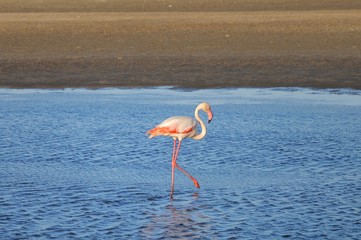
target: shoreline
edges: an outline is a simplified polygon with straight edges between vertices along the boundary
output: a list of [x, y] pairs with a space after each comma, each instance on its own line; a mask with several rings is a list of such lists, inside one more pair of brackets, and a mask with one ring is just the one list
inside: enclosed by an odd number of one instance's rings
[[[44, 60], [19, 60], [14, 63], [1, 61], [3, 75], [11, 75], [10, 81], [1, 81], [0, 87], [21, 88], [93, 88], [116, 87], [146, 87], [169, 86], [184, 88], [227, 88], [250, 87], [300, 87], [323, 88], [346, 88], [361, 89], [360, 74], [359, 68], [354, 68], [355, 63], [361, 62], [361, 58], [355, 58], [303, 57], [278, 57], [232, 58], [228, 57], [216, 59], [210, 59], [206, 57], [188, 58], [168, 57], [164, 58], [142, 57], [125, 57], [120, 60], [116, 58], [101, 59], [87, 58]], [[21, 71], [17, 70], [21, 65]]]

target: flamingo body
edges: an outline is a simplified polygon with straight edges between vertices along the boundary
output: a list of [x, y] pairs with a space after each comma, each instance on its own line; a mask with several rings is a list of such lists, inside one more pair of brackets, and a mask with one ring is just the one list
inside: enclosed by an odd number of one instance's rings
[[195, 136], [197, 132], [197, 124], [195, 120], [193, 118], [184, 116], [174, 116], [176, 117], [172, 117], [165, 120], [154, 128], [148, 131], [147, 133], [150, 134], [149, 138], [153, 138], [153, 137], [162, 135], [163, 136], [168, 136], [179, 139], [189, 138]]
[[[199, 140], [205, 137], [206, 133], [206, 127], [201, 119], [198, 114], [200, 110], [206, 112], [208, 116], [208, 122], [212, 121], [213, 115], [210, 107], [208, 103], [202, 103], [197, 106], [195, 113], [195, 121], [193, 118], [184, 116], [177, 116], [169, 118], [165, 120], [154, 128], [146, 132], [150, 135], [149, 138], [152, 138], [156, 136], [168, 136], [172, 137], [174, 141], [172, 159], [172, 174], [171, 193], [171, 197], [173, 196], [174, 186], [174, 172], [175, 168], [177, 168], [193, 181], [194, 185], [198, 188], [200, 187], [198, 181], [176, 163], [178, 155], [180, 149], [181, 143], [184, 138], [191, 138], [195, 140]], [[197, 121], [200, 125], [202, 130], [198, 135], [197, 133]], [[178, 147], [176, 142], [178, 139]]]

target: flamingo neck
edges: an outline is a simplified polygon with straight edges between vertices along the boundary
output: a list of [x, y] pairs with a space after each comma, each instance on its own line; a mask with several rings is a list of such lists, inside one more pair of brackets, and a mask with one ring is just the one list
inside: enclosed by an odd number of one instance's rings
[[199, 140], [205, 137], [207, 130], [206, 132], [206, 127], [205, 125], [199, 116], [199, 114], [198, 114], [200, 109], [198, 106], [195, 111], [195, 117], [196, 119], [199, 123], [201, 127], [201, 132], [197, 135], [196, 135], [193, 137], [192, 138], [196, 140]]

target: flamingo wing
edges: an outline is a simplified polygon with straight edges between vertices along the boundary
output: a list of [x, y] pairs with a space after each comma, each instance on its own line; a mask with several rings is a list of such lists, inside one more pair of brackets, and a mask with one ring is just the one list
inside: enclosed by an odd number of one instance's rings
[[196, 130], [196, 122], [193, 118], [189, 117], [177, 116], [176, 117], [172, 117], [165, 120], [154, 128], [148, 131], [147, 134], [150, 134], [149, 138], [150, 138], [161, 135], [166, 136], [176, 136], [181, 134], [182, 135], [186, 135]]

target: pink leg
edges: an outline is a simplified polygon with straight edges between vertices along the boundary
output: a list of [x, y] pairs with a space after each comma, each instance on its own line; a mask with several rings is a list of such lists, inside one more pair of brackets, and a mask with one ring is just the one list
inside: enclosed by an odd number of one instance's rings
[[[175, 159], [172, 162], [172, 186], [174, 186], [174, 181], [173, 183], [174, 178], [174, 167], [175, 167], [179, 169], [181, 171], [189, 178], [192, 180], [196, 188], [200, 188], [200, 186], [197, 180], [193, 177], [187, 172], [176, 163], [177, 158], [179, 153], [181, 142], [182, 141], [179, 141], [177, 149], [175, 153], [174, 155], [173, 153], [173, 159]], [[173, 152], [175, 149], [175, 141], [174, 143]], [[174, 166], [173, 168], [173, 163], [174, 161]]]
[[175, 169], [176, 161], [175, 163], [176, 147], [176, 139], [174, 139], [174, 142], [172, 156], [172, 171], [171, 186], [171, 191], [170, 196], [172, 197], [174, 190], [174, 183]]
[[175, 166], [176, 164], [177, 166], [176, 161], [178, 157], [178, 154], [180, 149], [181, 143], [183, 141], [179, 140], [178, 139], [178, 144], [175, 155], [174, 156], [174, 160]]
[[176, 164], [177, 166], [176, 162], [178, 155], [181, 143], [181, 141], [178, 141], [178, 145], [176, 149], [176, 140], [174, 140], [173, 152], [172, 167], [172, 177], [171, 190], [171, 194], [170, 192], [171, 197], [173, 196], [174, 188], [174, 182], [175, 170]]
[[189, 178], [192, 180], [196, 188], [200, 188], [200, 186], [197, 180], [193, 177], [187, 172], [183, 169], [176, 163], [176, 166], [175, 167], [179, 169], [181, 171]]

